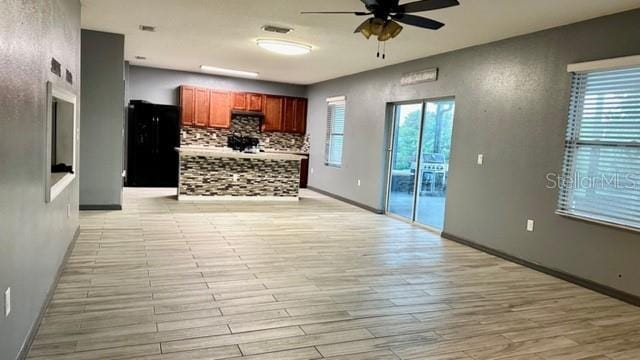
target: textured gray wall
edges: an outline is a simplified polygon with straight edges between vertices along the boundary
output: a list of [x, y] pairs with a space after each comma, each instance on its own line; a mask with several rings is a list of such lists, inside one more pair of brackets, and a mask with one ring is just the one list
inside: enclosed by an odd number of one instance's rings
[[257, 92], [277, 95], [304, 96], [306, 92], [305, 86], [227, 77], [205, 74], [135, 66], [130, 66], [129, 73], [130, 80], [129, 87], [129, 100], [144, 100], [158, 104], [179, 105], [179, 93], [177, 88], [182, 85], [191, 85], [224, 90]]
[[80, 175], [80, 204], [87, 206], [121, 205], [124, 144], [123, 140], [125, 91], [124, 86], [124, 35], [86, 30], [82, 30], [82, 77], [84, 86], [82, 86], [82, 108], [83, 126], [81, 130], [82, 143], [81, 148], [81, 167], [85, 169]]
[[[386, 170], [385, 151], [385, 103], [416, 99], [455, 96], [457, 105], [454, 123], [453, 144], [445, 229], [449, 233], [513, 255], [635, 294], [640, 296], [640, 235], [634, 233], [554, 215], [558, 191], [546, 189], [545, 175], [550, 172], [560, 172], [570, 90], [570, 76], [565, 69], [569, 63], [640, 54], [640, 10], [627, 12], [481, 46], [474, 47], [313, 85], [309, 89], [309, 129], [312, 144], [310, 185], [376, 208], [382, 209]], [[326, 97], [347, 95], [344, 166], [340, 169], [323, 166], [325, 133]], [[403, 87], [398, 84], [402, 73], [430, 68], [440, 67], [440, 78], [437, 82]], [[535, 233], [525, 232], [526, 219], [536, 219]], [[485, 153], [485, 165], [480, 167], [475, 164], [477, 153]], [[362, 179], [362, 187], [357, 186], [357, 178]]]
[[[78, 226], [78, 178], [51, 203], [44, 203], [46, 88], [47, 80], [80, 96], [80, 0], [52, 0], [28, 1], [0, 0], [0, 110], [0, 210], [0, 295], [9, 286], [12, 294], [12, 312], [6, 320], [3, 311], [0, 315], [0, 360], [15, 359], [37, 317], [67, 249]], [[55, 57], [63, 66], [63, 72], [67, 68], [75, 75], [73, 87], [49, 71], [51, 57]], [[4, 297], [0, 296], [0, 309], [4, 309]], [[67, 217], [67, 204], [71, 205], [71, 216]]]

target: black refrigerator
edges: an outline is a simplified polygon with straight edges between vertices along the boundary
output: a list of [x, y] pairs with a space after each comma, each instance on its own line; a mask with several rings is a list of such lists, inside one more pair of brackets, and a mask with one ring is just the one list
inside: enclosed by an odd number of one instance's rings
[[134, 100], [129, 103], [128, 117], [127, 168], [126, 185], [133, 187], [178, 187], [179, 161], [178, 154], [175, 149], [180, 143], [180, 127], [179, 120], [180, 110], [178, 106], [158, 105], [143, 101]]

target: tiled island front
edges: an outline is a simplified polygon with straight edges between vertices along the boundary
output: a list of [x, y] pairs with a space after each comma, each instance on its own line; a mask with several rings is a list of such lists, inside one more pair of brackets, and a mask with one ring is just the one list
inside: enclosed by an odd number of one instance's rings
[[178, 200], [299, 200], [300, 164], [303, 156], [286, 153], [264, 153], [250, 154], [232, 151], [222, 148], [210, 148], [183, 147], [176, 149], [180, 154], [180, 173], [178, 193]]

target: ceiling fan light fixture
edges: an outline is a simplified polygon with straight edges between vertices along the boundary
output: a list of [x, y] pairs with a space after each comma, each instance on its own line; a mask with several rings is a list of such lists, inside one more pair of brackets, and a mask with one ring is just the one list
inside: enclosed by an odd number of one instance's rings
[[370, 21], [371, 26], [370, 24], [371, 33], [374, 35], [379, 36], [382, 32], [385, 26], [385, 20], [378, 18], [372, 18]]
[[373, 17], [367, 20], [359, 26], [356, 32], [360, 32], [368, 40], [372, 35], [379, 36], [382, 32], [385, 26], [385, 20]]
[[378, 36], [378, 40], [383, 42], [391, 39], [396, 37], [402, 32], [403, 28], [403, 27], [394, 21], [390, 20], [386, 22], [382, 31]]
[[258, 39], [256, 42], [259, 47], [269, 51], [283, 55], [287, 55], [292, 56], [309, 54], [313, 48], [310, 45], [302, 44], [294, 42], [282, 40], [270, 39]]
[[373, 34], [370, 28], [370, 20], [366, 20], [363, 24], [360, 25], [356, 31], [357, 32], [359, 32], [368, 40], [372, 35]]

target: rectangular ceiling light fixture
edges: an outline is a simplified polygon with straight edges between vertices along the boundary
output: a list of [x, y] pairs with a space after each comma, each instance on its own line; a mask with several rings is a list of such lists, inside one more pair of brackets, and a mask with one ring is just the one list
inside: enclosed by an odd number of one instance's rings
[[257, 77], [260, 75], [256, 72], [252, 72], [228, 69], [204, 65], [199, 66], [203, 71], [216, 74], [223, 75], [243, 77]]

